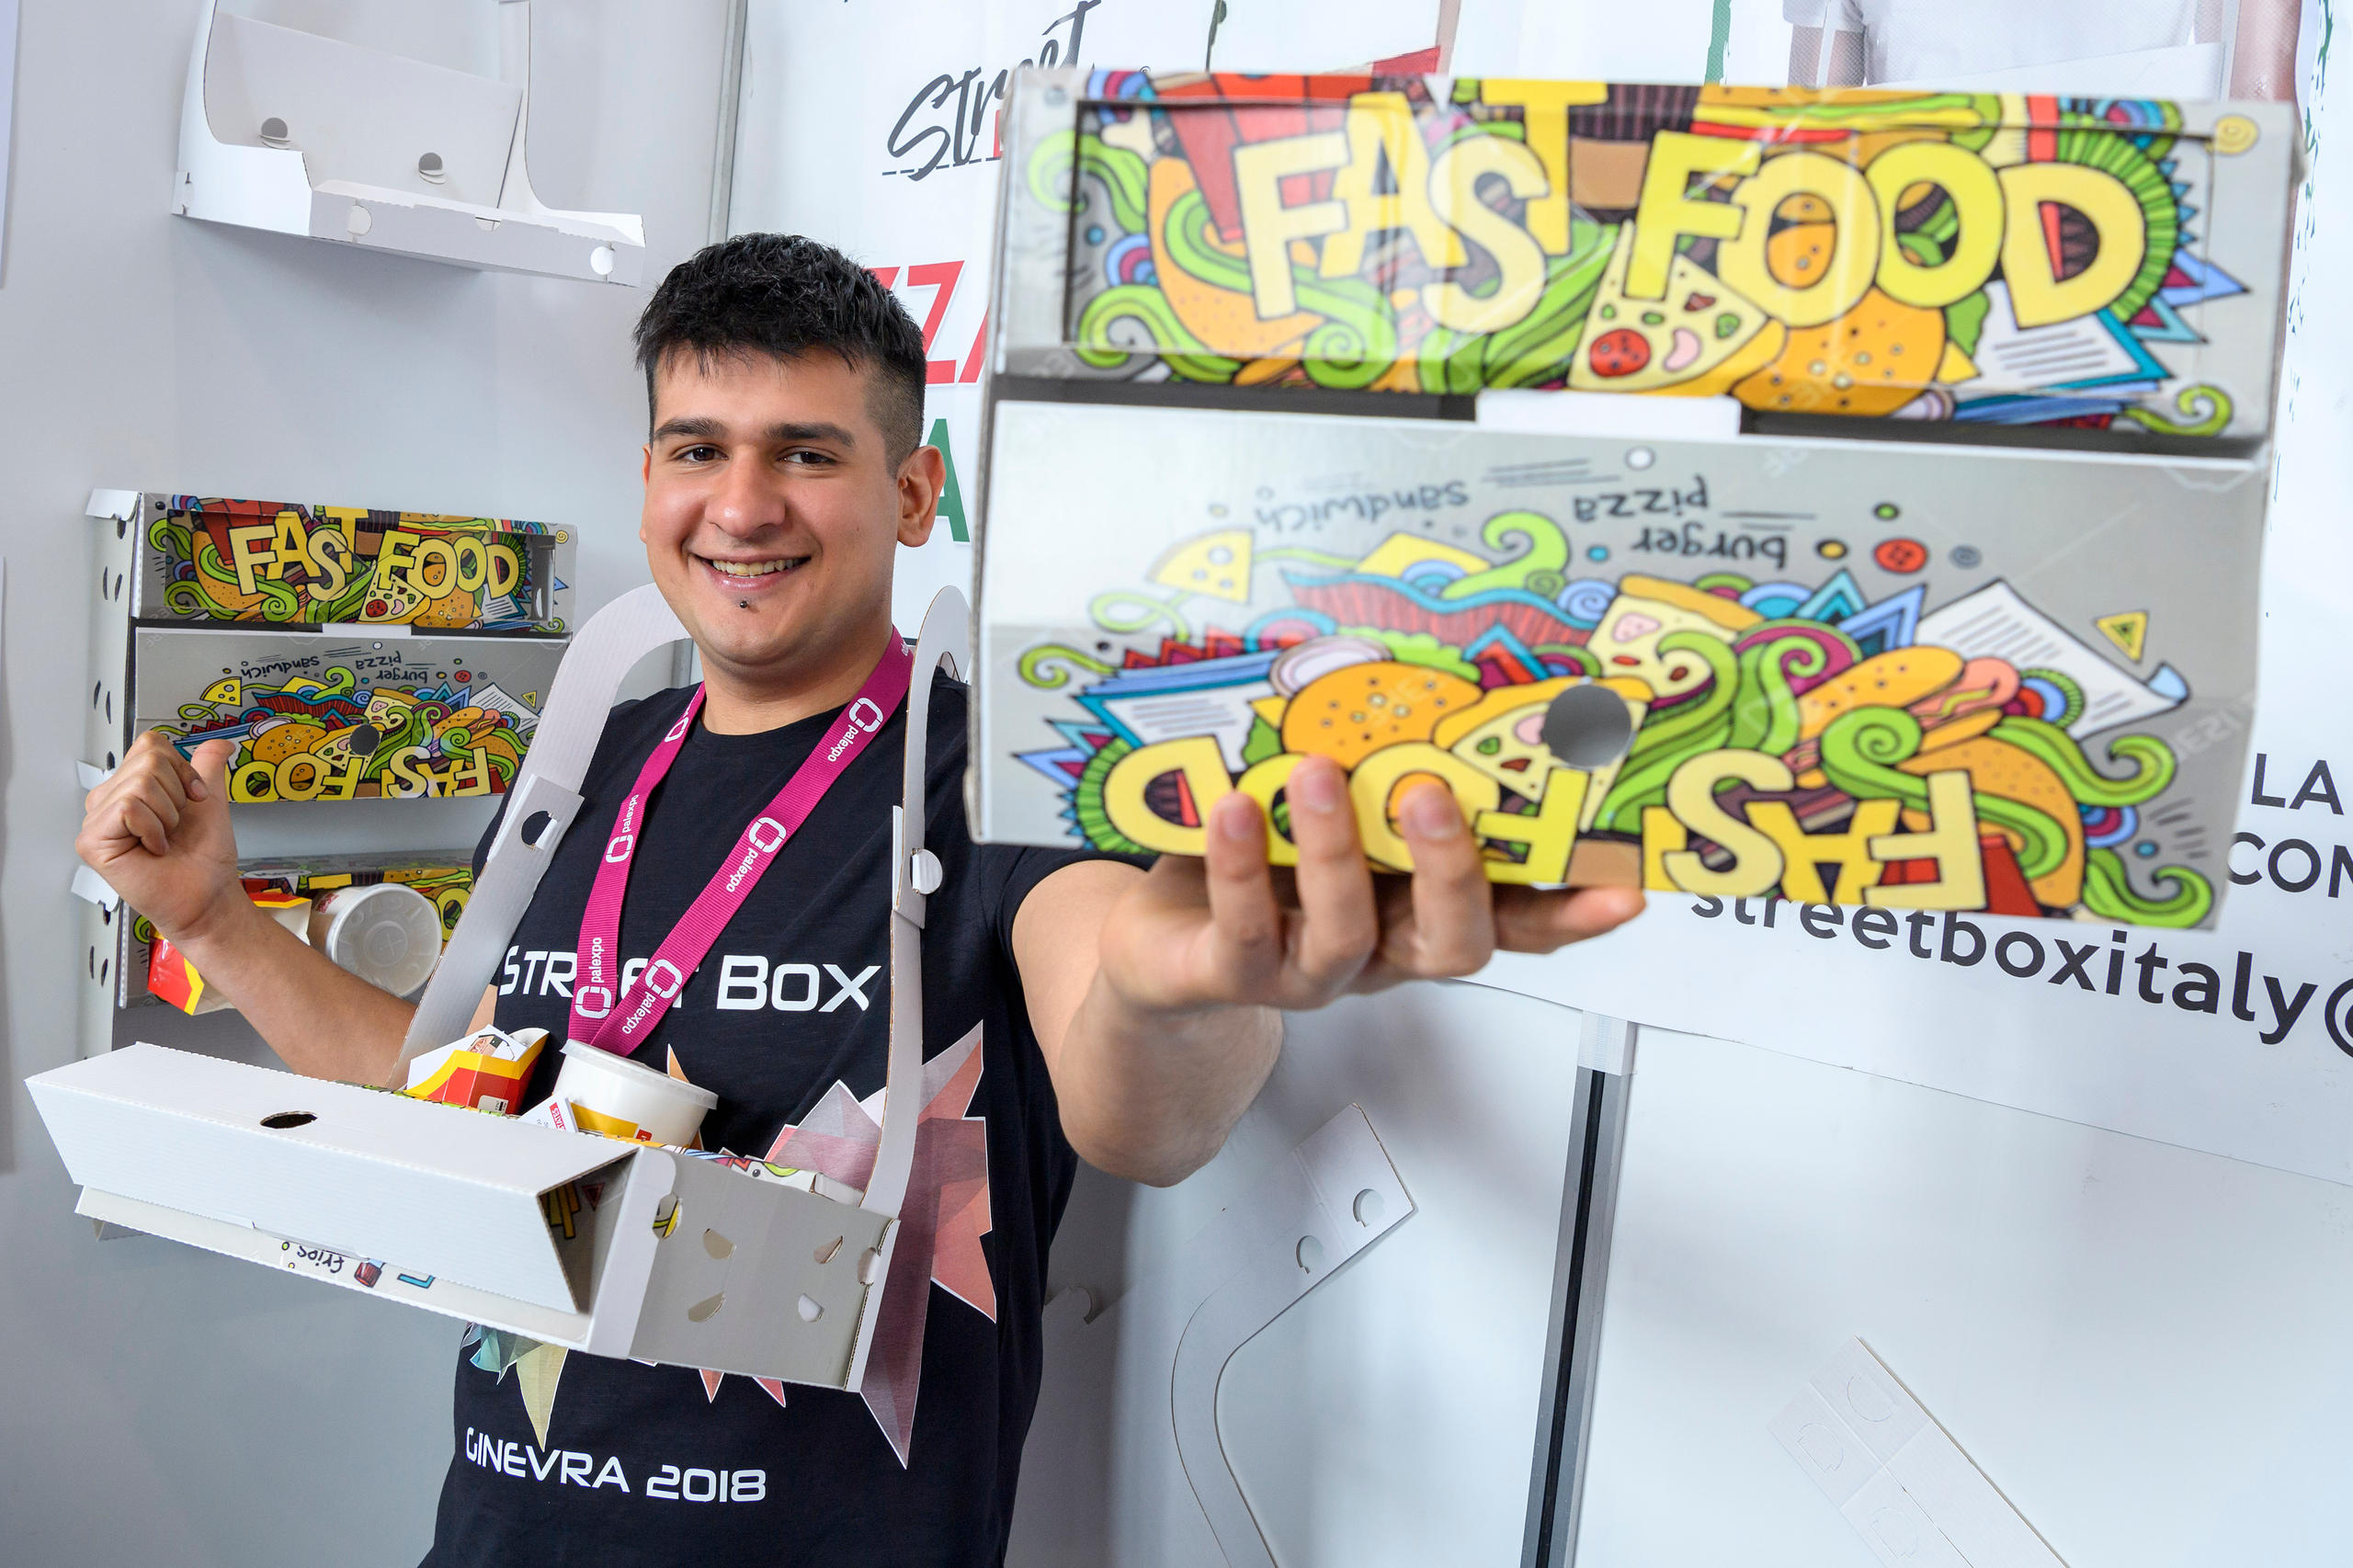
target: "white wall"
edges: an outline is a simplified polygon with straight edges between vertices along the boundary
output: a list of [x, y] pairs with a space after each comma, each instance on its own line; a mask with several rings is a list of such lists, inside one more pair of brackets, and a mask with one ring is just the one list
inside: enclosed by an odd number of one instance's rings
[[1597, 1568], [1738, 1562], [1749, 1568], [1869, 1568], [1877, 1559], [1765, 1427], [1849, 1336], [1864, 1338], [2072, 1568], [2336, 1568], [2353, 1537], [2353, 1252], [2344, 1243], [2353, 1194], [2337, 1185], [1721, 1041], [1646, 1033], [1634, 1084], [1602, 1351], [1580, 1562]]
[[[1591, 1568], [1871, 1568], [1873, 1552], [1768, 1434], [1766, 1425], [1847, 1337], [1864, 1337], [2073, 1568], [2336, 1568], [2353, 1529], [2353, 1252], [2343, 1244], [2353, 1200], [2345, 1187], [1722, 1041], [1645, 1029], [1638, 1051], [1601, 1352], [1580, 1562]], [[1291, 1019], [1284, 1059], [1224, 1153], [1190, 1183], [1153, 1192], [1082, 1171], [1051, 1266], [1051, 1290], [1084, 1288], [1098, 1311], [1151, 1288], [1198, 1231], [1254, 1193], [1272, 1162], [1346, 1105], [1363, 1107], [1417, 1210], [1314, 1290], [1234, 1357], [1219, 1407], [1222, 1443], [1278, 1561], [1290, 1568], [1506, 1568], [1519, 1560], [1579, 1016], [1539, 1002], [1471, 988], [1415, 986]], [[1120, 1335], [1135, 1304], [1085, 1327], [1049, 1312], [1049, 1363], [1008, 1562], [1016, 1568], [1222, 1568], [1214, 1546], [1136, 1418], [1165, 1409], [1168, 1367], [1137, 1365], [1087, 1335]]]
[[[0, 1558], [14, 1567], [413, 1563], [423, 1552], [449, 1444], [448, 1403], [457, 1325], [145, 1239], [96, 1242], [19, 1081], [74, 1056], [70, 844], [81, 813], [74, 775], [86, 622], [83, 500], [93, 486], [154, 488], [553, 519], [577, 530], [583, 612], [644, 578], [635, 531], [643, 403], [626, 338], [643, 292], [484, 274], [193, 222], [165, 213], [196, 0], [24, 0], [5, 278], [0, 283], [0, 552], [8, 562], [1, 714], [0, 1064], [10, 1114], [0, 1125]], [[534, 184], [550, 205], [643, 212], [650, 282], [705, 238], [723, 0], [541, 0], [535, 49]], [[473, 70], [495, 68], [491, 0], [245, 0], [232, 8]], [[472, 841], [482, 808], [409, 809], [240, 811], [249, 849]], [[142, 1033], [235, 1050], [234, 1025], [165, 1034], [172, 1015], [146, 1014]]]

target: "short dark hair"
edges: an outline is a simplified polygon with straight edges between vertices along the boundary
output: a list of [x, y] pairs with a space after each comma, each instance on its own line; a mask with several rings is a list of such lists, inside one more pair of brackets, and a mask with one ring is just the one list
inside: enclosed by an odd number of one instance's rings
[[673, 268], [654, 291], [633, 332], [638, 363], [646, 374], [651, 421], [656, 372], [675, 356], [691, 354], [701, 361], [758, 354], [788, 358], [814, 351], [829, 351], [872, 377], [871, 410], [894, 464], [921, 444], [926, 366], [922, 335], [895, 295], [871, 273], [832, 247], [800, 234], [746, 233], [707, 246]]

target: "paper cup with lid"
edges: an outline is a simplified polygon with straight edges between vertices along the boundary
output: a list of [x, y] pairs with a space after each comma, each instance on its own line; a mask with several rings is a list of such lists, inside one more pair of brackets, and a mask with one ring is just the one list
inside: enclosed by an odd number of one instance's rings
[[314, 900], [307, 926], [308, 940], [339, 967], [395, 995], [406, 996], [425, 984], [440, 959], [443, 927], [434, 903], [405, 884], [387, 883], [335, 889]]
[[632, 1142], [685, 1146], [695, 1138], [703, 1117], [719, 1104], [715, 1094], [585, 1042], [571, 1040], [563, 1048], [563, 1059], [552, 1096], [572, 1106], [580, 1128]]

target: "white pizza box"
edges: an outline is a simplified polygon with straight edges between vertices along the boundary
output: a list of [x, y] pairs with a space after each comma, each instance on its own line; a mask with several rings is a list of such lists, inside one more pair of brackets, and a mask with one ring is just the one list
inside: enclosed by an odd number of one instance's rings
[[27, 1081], [37, 1108], [81, 1195], [77, 1213], [574, 1349], [835, 1388], [859, 1386], [894, 1223], [890, 1217], [670, 1152], [142, 1043], [51, 1070]]

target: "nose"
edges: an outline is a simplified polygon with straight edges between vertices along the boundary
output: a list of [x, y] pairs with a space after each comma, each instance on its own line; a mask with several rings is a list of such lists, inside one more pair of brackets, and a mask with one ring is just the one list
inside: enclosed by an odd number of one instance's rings
[[738, 457], [729, 462], [717, 486], [705, 497], [704, 519], [733, 538], [747, 539], [784, 525], [788, 517], [782, 485], [766, 464], [748, 457]]

